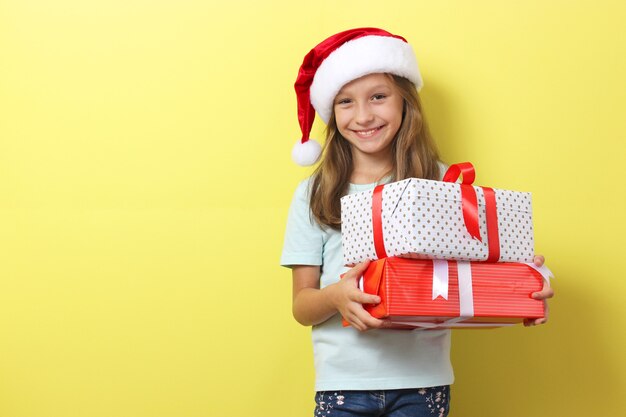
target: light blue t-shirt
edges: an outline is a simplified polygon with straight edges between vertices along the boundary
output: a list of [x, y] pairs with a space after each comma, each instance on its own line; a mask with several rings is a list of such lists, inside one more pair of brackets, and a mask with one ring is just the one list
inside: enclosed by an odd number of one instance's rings
[[[450, 330], [398, 330], [384, 329], [361, 332], [351, 327], [343, 327], [341, 315], [337, 314], [326, 321], [312, 328], [312, 336], [316, 376], [315, 391], [342, 390], [372, 390], [418, 388], [452, 384], [454, 379], [450, 358]], [[349, 269], [343, 266], [343, 257], [340, 232], [329, 228], [323, 228], [314, 220], [309, 207], [310, 178], [298, 185], [290, 207], [281, 261], [281, 265], [289, 267], [295, 265], [321, 265], [320, 288], [338, 281], [341, 274]], [[350, 184], [349, 194], [374, 188], [377, 184]]]

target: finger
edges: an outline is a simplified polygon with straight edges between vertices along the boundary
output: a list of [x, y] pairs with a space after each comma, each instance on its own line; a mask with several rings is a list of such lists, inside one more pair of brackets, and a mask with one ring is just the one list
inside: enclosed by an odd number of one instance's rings
[[384, 327], [385, 326], [385, 322], [383, 320], [377, 319], [373, 319], [364, 324], [366, 324], [368, 326], [368, 330], [373, 329], [379, 329]]
[[349, 322], [353, 322], [358, 330], [363, 331], [372, 328], [378, 328], [382, 327], [383, 321], [379, 319], [372, 316], [368, 311], [364, 309], [362, 305], [358, 303], [354, 303], [349, 309], [345, 316]]
[[379, 328], [392, 328], [394, 327], [394, 323], [390, 322], [392, 321], [385, 320], [381, 320], [381, 327]]
[[344, 317], [349, 324], [353, 327], [359, 331], [363, 331], [366, 327], [359, 318], [355, 315], [349, 315], [348, 317]]
[[541, 267], [545, 262], [545, 257], [542, 255], [535, 255], [533, 261], [533, 262], [536, 266]]
[[357, 330], [362, 331], [366, 330], [367, 326], [366, 322], [371, 316], [363, 307], [359, 302], [353, 302], [348, 305], [344, 316], [349, 323], [353, 325]]
[[360, 322], [365, 326], [365, 330], [374, 329], [383, 327], [383, 321], [372, 316], [365, 312], [365, 314], [361, 315], [359, 318]]
[[360, 304], [378, 304], [382, 301], [381, 300], [380, 296], [359, 291], [360, 292], [355, 292], [355, 296], [353, 301], [357, 302]]
[[524, 319], [524, 326], [527, 327], [535, 326], [539, 325], [544, 324], [547, 322], [547, 318], [539, 318], [537, 319]]
[[366, 270], [369, 265], [370, 262], [371, 261], [367, 260], [365, 261], [357, 264], [351, 269], [347, 272], [346, 271], [346, 275], [349, 275], [353, 277], [361, 277]]
[[550, 287], [544, 287], [541, 291], [532, 293], [532, 298], [539, 300], [553, 298], [554, 296], [554, 290]]

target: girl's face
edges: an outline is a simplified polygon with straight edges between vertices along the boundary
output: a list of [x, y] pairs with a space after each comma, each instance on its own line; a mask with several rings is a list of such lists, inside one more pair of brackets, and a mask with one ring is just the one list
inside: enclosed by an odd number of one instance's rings
[[402, 122], [403, 105], [404, 101], [391, 77], [385, 74], [377, 73], [364, 76], [348, 83], [340, 90], [335, 99], [334, 110], [337, 127], [342, 136], [352, 145], [352, 152], [355, 159], [365, 156], [390, 156], [391, 145]]

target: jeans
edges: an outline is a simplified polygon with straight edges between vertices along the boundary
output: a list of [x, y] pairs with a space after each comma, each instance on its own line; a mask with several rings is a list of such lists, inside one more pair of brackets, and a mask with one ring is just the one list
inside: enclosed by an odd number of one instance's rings
[[447, 416], [449, 411], [450, 391], [450, 386], [444, 386], [414, 389], [385, 390], [381, 391], [329, 391], [317, 392], [315, 397], [316, 405], [314, 417], [443, 417]]

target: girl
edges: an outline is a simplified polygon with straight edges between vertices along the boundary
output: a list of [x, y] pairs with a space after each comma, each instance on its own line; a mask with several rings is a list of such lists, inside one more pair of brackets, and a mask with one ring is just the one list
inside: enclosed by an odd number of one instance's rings
[[[369, 263], [364, 262], [347, 271], [342, 262], [340, 223], [340, 196], [373, 188], [378, 184], [414, 177], [440, 180], [445, 167], [439, 162], [438, 154], [425, 122], [418, 94], [422, 81], [412, 48], [403, 38], [375, 28], [361, 28], [338, 33], [319, 44], [306, 55], [295, 85], [298, 99], [298, 115], [303, 135], [292, 151], [292, 156], [299, 165], [310, 165], [320, 157], [321, 147], [309, 138], [315, 112], [327, 123], [326, 142], [322, 160], [313, 175], [298, 186], [290, 208], [281, 263], [293, 270], [293, 315], [299, 323], [312, 327], [316, 375], [316, 416], [342, 417], [355, 416], [447, 416], [449, 409], [449, 385], [454, 381], [450, 360], [450, 330], [414, 331], [383, 329], [383, 322], [365, 311], [361, 305], [380, 303], [379, 297], [361, 292], [357, 282]], [[552, 297], [552, 290], [547, 286], [533, 298], [544, 299]], [[342, 316], [352, 325], [346, 328], [342, 327]], [[536, 256], [535, 262], [541, 266], [544, 258]], [[547, 319], [540, 319], [526, 324], [541, 324]]]

